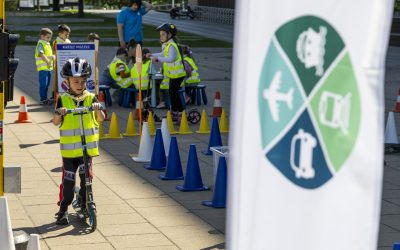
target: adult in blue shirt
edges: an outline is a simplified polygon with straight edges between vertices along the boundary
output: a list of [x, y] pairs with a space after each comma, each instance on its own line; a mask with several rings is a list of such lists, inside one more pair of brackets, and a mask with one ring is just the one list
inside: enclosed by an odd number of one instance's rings
[[141, 0], [129, 0], [128, 7], [123, 8], [120, 12], [117, 17], [117, 25], [120, 47], [125, 48], [129, 41], [133, 38], [139, 43], [142, 44], [143, 40], [142, 27], [142, 16], [144, 15], [154, 7], [151, 4]]

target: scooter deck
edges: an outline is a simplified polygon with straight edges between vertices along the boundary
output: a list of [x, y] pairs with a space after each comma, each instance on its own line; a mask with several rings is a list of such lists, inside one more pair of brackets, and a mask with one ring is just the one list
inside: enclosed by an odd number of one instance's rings
[[79, 201], [75, 200], [72, 202], [72, 206], [76, 213], [79, 219], [83, 221], [86, 221], [87, 217], [85, 215], [82, 211], [79, 205], [78, 206], [78, 202]]

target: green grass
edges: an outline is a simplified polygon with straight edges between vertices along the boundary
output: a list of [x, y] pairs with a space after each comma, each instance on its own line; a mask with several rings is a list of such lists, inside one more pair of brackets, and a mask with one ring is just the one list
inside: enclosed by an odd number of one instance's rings
[[[85, 18], [92, 18], [103, 19], [104, 22], [73, 23], [69, 24], [67, 23], [71, 28], [71, 33], [70, 37], [73, 42], [75, 37], [86, 38], [89, 33], [94, 32], [98, 33], [101, 38], [113, 38], [116, 40], [112, 42], [104, 40], [100, 42], [101, 46], [116, 46], [118, 40], [116, 22], [115, 18], [109, 18], [94, 14], [85, 13]], [[178, 38], [180, 43], [187, 44], [192, 47], [219, 47], [230, 48], [232, 47], [232, 43], [216, 40], [185, 32], [178, 32]], [[145, 38], [144, 43], [145, 47], [155, 47], [160, 46], [159, 40], [159, 34], [155, 29], [155, 27], [147, 25], [143, 25], [143, 34]], [[13, 30], [14, 33], [20, 34], [21, 38], [18, 45], [35, 45], [37, 41], [28, 41], [24, 38], [27, 36], [34, 37], [38, 37], [38, 31], [23, 31]], [[77, 10], [70, 10], [66, 11], [62, 11], [63, 15], [62, 18], [77, 18]], [[74, 27], [78, 27], [81, 26], [89, 26], [94, 28], [82, 30], [74, 30]], [[107, 30], [96, 30], [96, 27], [111, 27]], [[60, 24], [56, 21], [50, 24]], [[55, 31], [53, 38], [57, 35]], [[45, 24], [49, 25], [49, 23]]]

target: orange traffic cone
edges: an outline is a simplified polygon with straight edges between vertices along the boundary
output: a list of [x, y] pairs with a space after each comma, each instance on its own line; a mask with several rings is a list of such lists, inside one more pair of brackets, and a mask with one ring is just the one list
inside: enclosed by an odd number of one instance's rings
[[135, 119], [138, 120], [139, 120], [139, 108], [140, 106], [143, 111], [143, 103], [139, 101], [139, 95], [137, 95], [136, 108], [135, 115]]
[[104, 93], [101, 91], [99, 94], [99, 101], [103, 108], [103, 110], [102, 110], [105, 116], [104, 121], [109, 121], [110, 119], [107, 115], [105, 100]]
[[399, 87], [397, 98], [395, 107], [393, 111], [396, 112], [400, 112], [400, 89]]
[[220, 117], [222, 113], [221, 96], [219, 91], [218, 90], [215, 94], [214, 104], [213, 108], [213, 112], [212, 115], [209, 116], [213, 117]]
[[19, 111], [18, 120], [14, 121], [17, 123], [31, 123], [31, 122], [28, 118], [28, 113], [27, 106], [25, 101], [25, 97], [23, 96], [21, 96], [20, 100], [20, 104]]

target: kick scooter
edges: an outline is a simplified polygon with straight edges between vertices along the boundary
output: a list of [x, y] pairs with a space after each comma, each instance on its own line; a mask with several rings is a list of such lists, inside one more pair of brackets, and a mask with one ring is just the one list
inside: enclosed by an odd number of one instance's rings
[[[72, 206], [76, 212], [79, 218], [86, 223], [90, 227], [90, 231], [93, 232], [95, 231], [97, 226], [96, 207], [93, 196], [92, 183], [89, 171], [90, 171], [89, 166], [89, 155], [88, 155], [84, 129], [82, 116], [87, 113], [93, 111], [93, 107], [80, 107], [73, 109], [68, 109], [67, 114], [79, 115], [80, 125], [81, 140], [82, 144], [83, 156], [85, 176], [86, 196], [86, 208], [84, 212], [81, 208], [79, 191], [80, 189], [79, 187], [75, 187], [74, 192], [75, 190], [75, 199], [72, 203]], [[101, 106], [100, 110], [104, 109]]]

